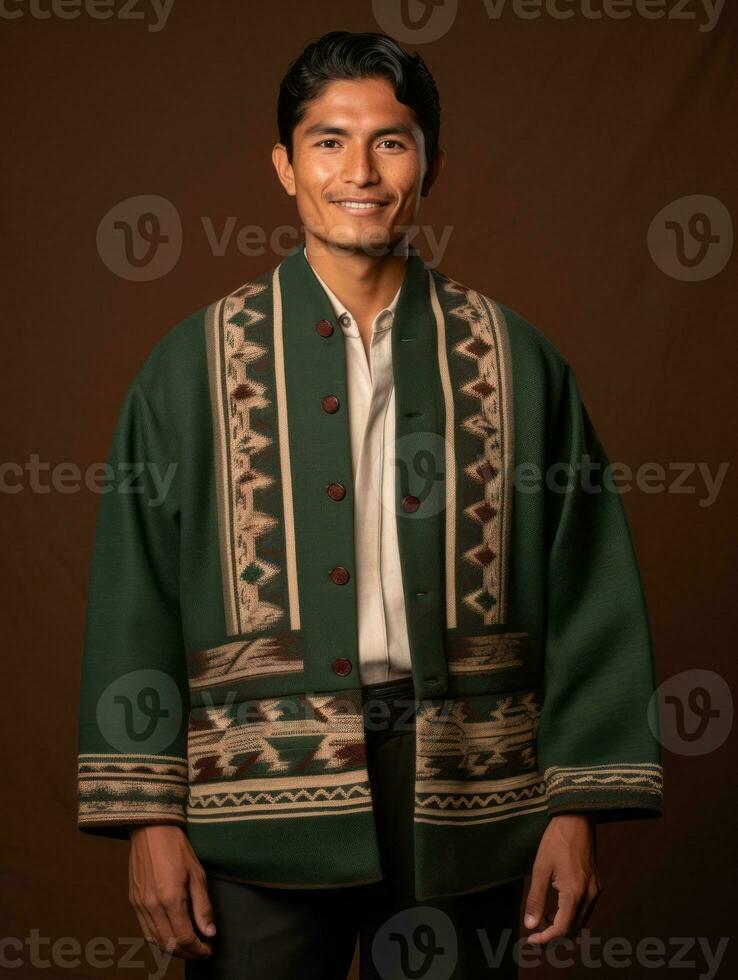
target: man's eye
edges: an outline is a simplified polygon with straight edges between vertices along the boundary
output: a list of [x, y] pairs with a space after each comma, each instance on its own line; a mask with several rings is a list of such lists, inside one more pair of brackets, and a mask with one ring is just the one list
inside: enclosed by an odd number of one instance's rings
[[396, 140], [392, 139], [388, 139], [381, 141], [384, 144], [391, 143], [389, 144], [394, 144], [394, 147], [402, 148], [403, 144], [400, 142]]
[[327, 143], [332, 143], [336, 144], [337, 140], [331, 138], [327, 138], [323, 140], [321, 140], [317, 145], [321, 146]]

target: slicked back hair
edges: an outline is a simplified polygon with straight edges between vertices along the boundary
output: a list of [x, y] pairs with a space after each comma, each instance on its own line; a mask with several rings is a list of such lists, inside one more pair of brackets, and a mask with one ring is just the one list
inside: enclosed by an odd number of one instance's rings
[[290, 163], [293, 155], [293, 132], [305, 114], [308, 102], [320, 96], [329, 81], [384, 77], [392, 84], [397, 100], [413, 109], [425, 136], [426, 161], [429, 168], [438, 147], [440, 124], [440, 100], [435, 82], [423, 60], [418, 53], [409, 54], [391, 37], [379, 33], [334, 31], [324, 35], [306, 47], [290, 65], [280, 85], [277, 110], [277, 119], [280, 142], [285, 145]]

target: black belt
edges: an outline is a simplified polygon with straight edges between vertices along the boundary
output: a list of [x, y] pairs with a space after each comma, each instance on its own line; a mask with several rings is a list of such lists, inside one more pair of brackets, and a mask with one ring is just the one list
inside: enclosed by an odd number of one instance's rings
[[415, 690], [412, 675], [393, 680], [363, 685], [362, 690], [362, 699], [364, 703], [370, 700], [392, 701], [396, 699], [410, 700], [414, 698]]

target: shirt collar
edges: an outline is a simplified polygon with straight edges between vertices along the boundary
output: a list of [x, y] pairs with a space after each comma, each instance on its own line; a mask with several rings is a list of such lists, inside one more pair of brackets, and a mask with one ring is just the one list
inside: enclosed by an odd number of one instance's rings
[[[360, 336], [357, 323], [355, 319], [347, 308], [333, 292], [319, 275], [308, 259], [305, 246], [303, 246], [306, 259], [316, 277], [326, 292], [334, 310], [338, 322], [344, 334], [351, 336]], [[379, 332], [391, 327], [402, 287], [402, 283], [390, 304], [377, 314], [374, 323], [374, 331]], [[345, 322], [341, 322], [344, 315], [351, 318]]]

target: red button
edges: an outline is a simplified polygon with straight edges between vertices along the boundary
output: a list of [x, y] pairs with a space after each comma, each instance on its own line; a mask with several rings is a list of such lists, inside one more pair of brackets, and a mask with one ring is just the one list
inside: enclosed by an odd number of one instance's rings
[[316, 332], [322, 337], [327, 337], [331, 336], [334, 330], [334, 326], [329, 320], [321, 319], [316, 324]]
[[346, 584], [349, 580], [350, 576], [348, 570], [343, 566], [338, 565], [334, 567], [329, 574], [334, 583], [340, 585]]
[[352, 664], [347, 658], [336, 658], [332, 663], [332, 669], [337, 675], [344, 676], [349, 674], [352, 669]]
[[328, 413], [334, 413], [338, 410], [340, 403], [338, 397], [334, 395], [325, 395], [322, 400], [322, 408]]
[[420, 505], [420, 501], [417, 496], [410, 495], [403, 497], [402, 504], [403, 510], [407, 512], [416, 512]]
[[338, 501], [344, 498], [346, 491], [345, 486], [339, 482], [332, 482], [327, 487], [327, 492], [331, 499]]

